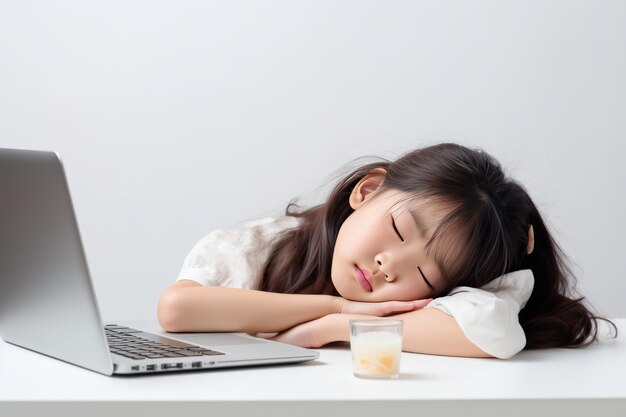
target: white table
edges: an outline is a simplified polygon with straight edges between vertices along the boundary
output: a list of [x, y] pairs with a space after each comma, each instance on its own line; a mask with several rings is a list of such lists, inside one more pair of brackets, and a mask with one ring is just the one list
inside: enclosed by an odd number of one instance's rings
[[585, 349], [554, 349], [538, 351], [524, 351], [509, 360], [459, 358], [402, 353], [401, 376], [398, 380], [363, 380], [352, 376], [349, 346], [340, 342], [321, 349], [319, 360], [299, 364], [121, 377], [108, 377], [0, 341], [0, 417], [17, 415], [92, 416], [128, 415], [132, 412], [141, 413], [141, 417], [206, 415], [215, 416], [346, 416], [350, 415], [386, 417], [403, 415], [418, 416], [433, 413], [440, 415], [556, 416], [626, 416], [626, 319], [616, 319], [621, 336]]

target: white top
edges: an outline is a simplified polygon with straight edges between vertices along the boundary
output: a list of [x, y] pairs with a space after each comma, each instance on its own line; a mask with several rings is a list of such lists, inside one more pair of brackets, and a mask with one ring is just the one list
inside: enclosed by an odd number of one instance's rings
[[[447, 296], [436, 298], [424, 308], [436, 308], [454, 317], [468, 339], [482, 350], [496, 358], [509, 359], [523, 349], [526, 343], [525, 335], [518, 319], [519, 311], [523, 308], [530, 297], [535, 281], [531, 270], [520, 270], [498, 277], [481, 288], [461, 287], [454, 288]], [[287, 231], [298, 226], [301, 219], [287, 216], [266, 217], [245, 222], [233, 229], [218, 229], [210, 233], [197, 242], [185, 259], [177, 280], [192, 280], [202, 285], [222, 286], [235, 288], [256, 289], [260, 287], [262, 270], [274, 243], [282, 232]]]

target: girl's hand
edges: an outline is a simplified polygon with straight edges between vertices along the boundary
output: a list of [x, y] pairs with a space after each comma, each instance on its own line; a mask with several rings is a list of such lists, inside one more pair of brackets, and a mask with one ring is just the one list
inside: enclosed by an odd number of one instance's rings
[[397, 301], [375, 302], [360, 302], [343, 299], [340, 304], [340, 308], [339, 313], [346, 314], [362, 314], [376, 316], [384, 316], [412, 311], [422, 308], [432, 301], [432, 297], [427, 299], [423, 299], [411, 301]]
[[306, 348], [317, 348], [329, 343], [333, 342], [334, 334], [331, 327], [332, 314], [307, 322], [298, 325], [279, 333], [259, 333], [254, 336]]
[[432, 299], [424, 299], [412, 301], [358, 302], [341, 298], [341, 309], [340, 314], [330, 314], [314, 320], [300, 324], [279, 333], [259, 333], [253, 336], [307, 348], [317, 348], [336, 341], [347, 341], [349, 332], [347, 325], [349, 319], [360, 318], [370, 318], [412, 311], [426, 306]]

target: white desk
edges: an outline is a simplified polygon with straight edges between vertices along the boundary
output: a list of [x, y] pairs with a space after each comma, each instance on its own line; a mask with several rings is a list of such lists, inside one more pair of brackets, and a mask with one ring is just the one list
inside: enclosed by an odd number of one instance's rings
[[626, 416], [626, 318], [613, 321], [620, 327], [620, 337], [586, 349], [555, 349], [539, 351], [524, 351], [509, 360], [457, 358], [402, 353], [401, 376], [398, 380], [362, 380], [352, 376], [350, 351], [347, 344], [336, 344], [320, 349], [320, 359], [300, 364], [122, 377], [108, 377], [0, 341], [0, 416], [7, 417], [15, 415], [92, 416], [128, 415], [140, 412], [142, 417], [203, 415], [212, 416], [314, 416], [379, 416], [404, 415], [419, 416], [425, 413], [474, 415], [523, 416], [533, 415], [568, 416]]

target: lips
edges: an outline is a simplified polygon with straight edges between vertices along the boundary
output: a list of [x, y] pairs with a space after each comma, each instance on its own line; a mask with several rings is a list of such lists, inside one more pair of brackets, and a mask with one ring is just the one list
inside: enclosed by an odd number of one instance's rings
[[370, 281], [366, 278], [365, 272], [361, 270], [358, 266], [355, 265], [355, 272], [356, 278], [359, 283], [366, 291], [371, 292], [373, 291]]

